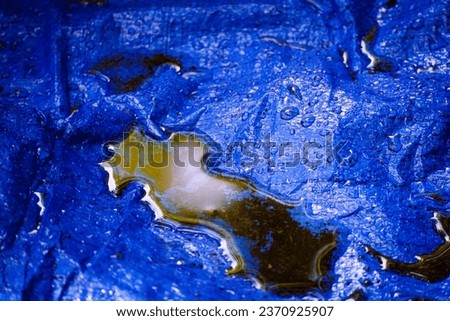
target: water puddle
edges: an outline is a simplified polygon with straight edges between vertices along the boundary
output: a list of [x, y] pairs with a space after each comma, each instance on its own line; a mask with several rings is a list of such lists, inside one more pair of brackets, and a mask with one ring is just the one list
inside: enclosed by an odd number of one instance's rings
[[206, 233], [215, 235], [221, 242], [221, 248], [225, 249], [234, 263], [227, 273], [232, 274], [243, 274], [256, 280], [263, 288], [282, 293], [297, 293], [312, 289], [323, 289], [322, 280], [330, 269], [332, 252], [336, 244], [336, 234], [331, 231], [313, 232], [293, 220], [290, 213], [292, 206], [280, 202], [258, 190], [245, 180], [214, 175], [206, 171], [202, 162], [208, 151], [208, 145], [202, 137], [194, 134], [172, 134], [167, 141], [157, 141], [147, 137], [138, 130], [134, 130], [119, 144], [113, 147], [115, 153], [112, 158], [100, 165], [110, 174], [109, 187], [112, 192], [119, 194], [127, 184], [133, 181], [141, 181], [146, 187], [147, 194], [144, 198], [155, 211], [157, 218], [198, 230], [203, 229]]
[[436, 231], [444, 238], [445, 242], [431, 253], [417, 256], [417, 262], [411, 263], [406, 263], [395, 260], [384, 255], [369, 246], [366, 247], [367, 252], [378, 258], [383, 270], [390, 270], [400, 274], [408, 275], [422, 280], [428, 282], [437, 282], [446, 279], [450, 274], [450, 218], [436, 212], [435, 212], [434, 217], [436, 224]]

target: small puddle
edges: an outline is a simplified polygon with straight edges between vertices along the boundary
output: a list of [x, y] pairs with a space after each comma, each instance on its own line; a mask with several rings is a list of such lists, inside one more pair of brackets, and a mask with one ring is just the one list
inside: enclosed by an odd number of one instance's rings
[[145, 136], [138, 130], [134, 130], [120, 144], [113, 146], [115, 154], [112, 158], [100, 165], [110, 174], [109, 181], [110, 190], [118, 194], [130, 182], [139, 181], [146, 185], [147, 194], [143, 199], [148, 202], [161, 219], [182, 224], [196, 229], [202, 229], [207, 233], [213, 232], [226, 247], [228, 255], [234, 263], [227, 273], [234, 274], [240, 273], [256, 279], [263, 288], [278, 292], [297, 293], [312, 289], [322, 288], [321, 280], [330, 269], [332, 252], [336, 244], [336, 234], [331, 231], [313, 232], [292, 219], [290, 212], [294, 207], [278, 201], [258, 190], [245, 180], [214, 175], [206, 171], [202, 161], [208, 150], [208, 146], [200, 135], [173, 133], [167, 141], [157, 141]]

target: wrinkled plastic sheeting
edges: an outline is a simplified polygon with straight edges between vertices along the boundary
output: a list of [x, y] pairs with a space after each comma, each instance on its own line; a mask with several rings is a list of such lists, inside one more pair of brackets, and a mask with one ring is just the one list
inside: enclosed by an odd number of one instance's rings
[[[284, 201], [297, 203], [296, 215], [304, 215], [331, 224], [339, 231], [339, 240], [330, 277], [329, 290], [291, 297], [295, 299], [368, 299], [372, 300], [449, 299], [450, 279], [429, 283], [381, 269], [376, 259], [363, 250], [367, 244], [400, 261], [415, 262], [415, 255], [431, 252], [443, 242], [434, 229], [432, 217], [435, 210], [448, 216], [450, 188], [449, 149], [449, 9], [447, 1], [285, 1], [274, 4], [270, 1], [197, 1], [187, 6], [183, 1], [112, 1], [42, 2], [36, 6], [26, 1], [1, 4], [0, 48], [2, 63], [0, 69], [1, 137], [0, 298], [6, 300], [72, 300], [165, 299], [251, 300], [280, 299], [277, 295], [257, 288], [244, 276], [229, 276], [224, 272], [230, 264], [218, 248], [219, 241], [205, 234], [188, 232], [154, 223], [152, 210], [141, 201], [144, 192], [139, 184], [131, 184], [119, 198], [108, 192], [107, 175], [98, 164], [108, 158], [103, 143], [120, 139], [123, 132], [136, 124], [156, 136], [154, 128], [195, 131], [208, 135], [223, 151], [236, 142], [270, 142], [274, 144], [320, 144], [308, 157], [313, 163], [302, 162], [293, 167], [286, 166], [293, 155], [268, 148], [256, 166], [245, 166], [238, 148], [214, 165], [216, 171], [250, 179], [256, 186]], [[111, 79], [139, 75], [139, 66], [131, 62], [156, 54], [164, 54], [180, 60], [181, 70], [162, 64], [133, 91], [117, 91]], [[93, 67], [109, 57], [120, 57], [130, 62], [126, 68], [105, 73], [93, 72]]]

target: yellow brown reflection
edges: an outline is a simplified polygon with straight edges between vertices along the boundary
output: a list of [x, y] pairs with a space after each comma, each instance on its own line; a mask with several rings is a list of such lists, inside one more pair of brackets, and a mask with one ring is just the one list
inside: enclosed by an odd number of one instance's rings
[[207, 145], [201, 137], [191, 134], [175, 133], [167, 141], [157, 141], [146, 136], [138, 130], [134, 130], [121, 143], [114, 147], [115, 155], [107, 161], [101, 164], [110, 174], [110, 188], [117, 194], [130, 182], [138, 180], [147, 186], [148, 195], [144, 199], [151, 204], [156, 213], [160, 213], [162, 219], [192, 227], [200, 227], [210, 231], [224, 241], [231, 257], [235, 263], [228, 273], [232, 274], [241, 273], [256, 279], [264, 288], [279, 292], [293, 293], [321, 287], [321, 281], [330, 269], [332, 252], [336, 243], [336, 236], [334, 232], [326, 231], [315, 233], [300, 225], [292, 219], [290, 212], [294, 207], [278, 201], [255, 188], [248, 182], [242, 179], [218, 176], [207, 172], [202, 164], [202, 160], [207, 150]]

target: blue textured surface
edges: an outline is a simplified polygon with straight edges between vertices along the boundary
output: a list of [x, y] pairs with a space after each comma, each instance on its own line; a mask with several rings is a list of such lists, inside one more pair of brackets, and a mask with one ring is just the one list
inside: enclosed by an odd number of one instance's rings
[[[273, 300], [281, 297], [255, 288], [249, 278], [225, 275], [229, 264], [218, 248], [220, 242], [204, 234], [195, 234], [154, 224], [152, 211], [141, 200], [144, 192], [138, 184], [130, 185], [119, 198], [108, 192], [106, 172], [97, 164], [105, 160], [103, 143], [121, 138], [121, 133], [135, 123], [156, 136], [154, 127], [205, 132], [222, 147], [237, 141], [260, 140], [269, 135], [274, 143], [323, 141], [331, 133], [334, 142], [347, 141], [340, 154], [344, 159], [312, 169], [306, 166], [284, 167], [285, 159], [275, 159], [273, 168], [266, 161], [253, 168], [242, 167], [238, 154], [233, 164], [218, 170], [245, 177], [281, 200], [301, 202], [304, 214], [332, 224], [340, 230], [340, 239], [330, 274], [332, 285], [328, 291], [288, 297], [294, 299], [348, 299], [351, 295], [372, 300], [450, 299], [450, 277], [433, 284], [381, 269], [376, 259], [364, 251], [365, 243], [400, 261], [413, 262], [415, 255], [431, 252], [443, 242], [433, 227], [433, 209], [449, 216], [450, 184], [450, 83], [448, 1], [379, 1], [323, 0], [270, 2], [266, 1], [226, 0], [220, 5], [204, 0], [187, 5], [182, 1], [118, 1], [42, 2], [34, 7], [26, 1], [0, 1], [0, 114], [1, 142], [0, 165], [0, 300], [105, 300], [132, 299]], [[130, 92], [120, 92], [106, 79], [133, 77], [142, 72], [139, 57], [161, 53], [177, 58], [183, 66], [179, 71], [165, 65], [155, 68], [153, 75]], [[104, 72], [90, 72], [104, 57], [123, 56], [130, 66]], [[361, 40], [367, 39], [367, 50], [384, 63], [370, 69], [370, 58], [361, 49]], [[42, 216], [35, 192], [44, 196]], [[441, 202], [425, 196], [438, 194]]]

